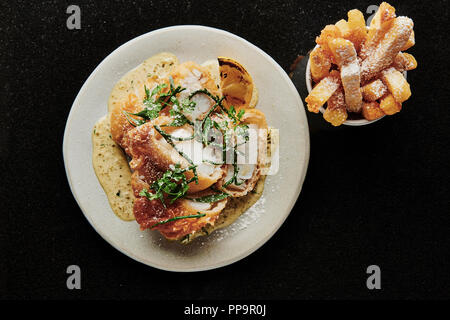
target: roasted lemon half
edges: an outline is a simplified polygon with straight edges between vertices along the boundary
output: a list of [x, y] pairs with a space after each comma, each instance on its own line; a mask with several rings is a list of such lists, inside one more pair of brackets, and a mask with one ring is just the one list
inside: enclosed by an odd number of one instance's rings
[[257, 101], [257, 92], [254, 86], [252, 78], [245, 68], [239, 63], [231, 58], [223, 57], [218, 57], [220, 76], [220, 84], [227, 107], [233, 106], [238, 109], [245, 108], [254, 108]]

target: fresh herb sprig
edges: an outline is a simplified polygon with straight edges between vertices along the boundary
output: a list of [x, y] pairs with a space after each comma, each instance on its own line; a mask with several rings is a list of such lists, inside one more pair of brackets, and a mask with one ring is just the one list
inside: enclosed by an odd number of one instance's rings
[[220, 98], [220, 97], [212, 94], [208, 89], [204, 88], [204, 89], [197, 90], [190, 94], [189, 99], [198, 94], [204, 94], [208, 96], [218, 104], [213, 107], [213, 111], [218, 105], [224, 113], [228, 115], [228, 116], [233, 122], [233, 124], [237, 124], [245, 113], [245, 109], [241, 109], [237, 114], [234, 106], [230, 106], [229, 110], [225, 106], [224, 107], [222, 103], [225, 98], [225, 97]]
[[[168, 92], [162, 92], [164, 88], [167, 88], [167, 84], [163, 83], [158, 85], [151, 91], [144, 85], [145, 97], [143, 101], [144, 109], [137, 113], [131, 113], [123, 111], [127, 116], [127, 120], [134, 126], [138, 126], [143, 124], [147, 121], [153, 120], [158, 117], [160, 113], [164, 108], [172, 103], [172, 105], [176, 103], [178, 106], [182, 106], [176, 97], [176, 95], [182, 92], [187, 89], [180, 86], [175, 87], [174, 82], [172, 77], [169, 77], [170, 88]], [[195, 102], [191, 103], [189, 102], [183, 105], [187, 110], [195, 108]], [[139, 120], [131, 118], [130, 115], [141, 117], [143, 120], [139, 119]], [[181, 110], [178, 112], [181, 113]]]
[[[245, 109], [238, 110], [237, 112], [234, 106], [230, 106], [228, 109], [222, 104], [224, 97], [215, 96], [205, 88], [205, 89], [198, 90], [192, 93], [189, 97], [190, 98], [197, 94], [205, 94], [215, 101], [215, 105], [210, 110], [203, 120], [200, 127], [201, 131], [201, 139], [204, 144], [209, 144], [208, 138], [209, 130], [214, 128], [220, 131], [223, 137], [222, 146], [222, 152], [223, 162], [225, 162], [226, 156], [229, 151], [233, 149], [233, 176], [227, 181], [226, 181], [222, 187], [225, 188], [231, 184], [240, 185], [244, 183], [244, 181], [238, 179], [239, 168], [237, 164], [237, 154], [241, 152], [237, 148], [237, 147], [246, 143], [249, 141], [248, 125], [242, 122], [242, 118], [245, 113]], [[219, 122], [215, 121], [210, 118], [211, 113], [217, 108], [218, 105], [220, 107], [222, 114], [227, 115], [231, 122], [231, 127], [228, 121], [224, 120]], [[235, 145], [231, 145], [231, 140], [233, 136], [233, 131], [237, 136], [241, 136], [244, 141], [240, 143], [236, 143]]]
[[[175, 141], [188, 141], [194, 139], [194, 135], [193, 135], [186, 137], [177, 137], [167, 133], [161, 129], [161, 127], [157, 125], [154, 125], [154, 127], [172, 146], [174, 140]], [[190, 161], [190, 159], [186, 159], [189, 161]], [[184, 154], [181, 155], [184, 156]]]
[[194, 215], [180, 216], [172, 218], [156, 223], [149, 228], [151, 229], [159, 225], [165, 224], [169, 222], [178, 220], [182, 219], [193, 218], [200, 218], [206, 216], [206, 214], [198, 212], [196, 213], [198, 214]]
[[226, 120], [221, 122], [220, 124], [215, 121], [212, 121], [210, 117], [211, 113], [219, 106], [222, 112], [228, 116], [232, 122], [234, 129], [238, 135], [242, 135], [245, 139], [245, 141], [248, 141], [248, 126], [241, 122], [242, 118], [245, 113], [245, 109], [241, 109], [238, 113], [233, 105], [228, 109], [224, 107], [222, 103], [225, 97], [221, 98], [212, 94], [208, 89], [204, 88], [191, 93], [189, 99], [198, 94], [204, 94], [208, 96], [215, 101], [215, 105], [211, 108], [205, 117], [202, 122], [201, 128], [203, 132], [202, 137], [207, 136], [208, 132], [204, 133], [207, 131], [213, 126], [215, 127], [223, 133], [228, 127], [228, 123]]
[[230, 196], [229, 194], [223, 192], [221, 193], [213, 194], [206, 196], [195, 198], [186, 198], [188, 199], [196, 202], [207, 203], [212, 203], [217, 202], [226, 198]]
[[195, 181], [195, 177], [188, 180], [184, 174], [187, 171], [195, 169], [195, 166], [191, 166], [185, 169], [181, 169], [180, 164], [176, 164], [174, 167], [166, 171], [161, 178], [156, 181], [152, 183], [151, 188], [154, 192], [151, 192], [146, 189], [142, 189], [139, 195], [145, 197], [150, 200], [154, 200], [159, 199], [162, 203], [164, 207], [166, 207], [165, 198], [166, 197], [170, 198], [170, 204], [176, 201], [176, 200], [185, 196], [189, 188], [188, 184]]
[[185, 99], [180, 102], [176, 97], [172, 97], [171, 100], [172, 104], [172, 108], [169, 112], [170, 116], [174, 119], [171, 123], [165, 126], [173, 126], [178, 127], [182, 126], [186, 124], [194, 125], [194, 123], [186, 117], [185, 113], [191, 113], [195, 109], [196, 103], [195, 101], [190, 101], [189, 99]]
[[[242, 118], [245, 113], [245, 109], [241, 109], [238, 113], [233, 105], [228, 109], [223, 106], [222, 102], [224, 98], [220, 98], [211, 94], [206, 88], [195, 92], [190, 96], [200, 93], [202, 93], [207, 95], [216, 102], [216, 105], [211, 109], [213, 109], [218, 105], [221, 109], [222, 113], [226, 114], [234, 126], [230, 129], [227, 121], [223, 121], [219, 123], [213, 120], [211, 125], [221, 132], [223, 137], [223, 143], [222, 147], [223, 159], [226, 159], [226, 155], [229, 150], [233, 149], [234, 160], [233, 165], [233, 177], [226, 181], [222, 187], [224, 188], [233, 183], [236, 185], [240, 185], [245, 181], [238, 181], [239, 168], [237, 164], [237, 156], [238, 152], [237, 147], [248, 142], [249, 138], [248, 128], [249, 129], [247, 124], [241, 122]], [[231, 147], [229, 147], [233, 135], [232, 130], [238, 135], [244, 137], [244, 142]]]
[[233, 176], [227, 181], [223, 184], [222, 188], [226, 188], [228, 185], [233, 184], [237, 186], [241, 185], [245, 182], [243, 181], [238, 181], [238, 178], [239, 168], [237, 164], [237, 153], [235, 148], [234, 153], [234, 163], [232, 164], [233, 166]]
[[141, 119], [136, 119], [130, 116], [131, 113], [126, 112], [128, 111], [123, 110], [122, 112], [125, 116], [127, 120], [131, 125], [135, 127], [145, 124], [146, 121]]
[[[182, 157], [186, 159], [191, 166], [194, 176], [193, 178], [197, 185], [198, 183], [198, 178], [197, 167], [193, 162], [185, 153], [178, 149], [177, 149], [175, 144], [172, 139], [174, 138], [179, 139], [185, 139], [183, 138], [177, 138], [170, 135], [164, 132], [159, 126], [155, 125], [154, 127], [164, 138]], [[190, 137], [186, 139], [189, 140], [193, 139], [193, 137]]]
[[210, 117], [212, 113], [216, 110], [217, 107], [224, 108], [222, 102], [225, 98], [223, 97], [215, 96], [209, 92], [206, 88], [195, 91], [189, 95], [189, 101], [197, 94], [204, 94], [210, 97], [215, 103], [208, 111], [204, 118], [200, 122], [195, 133], [197, 140], [201, 142], [205, 145], [207, 145], [210, 143], [209, 139], [209, 133], [213, 126], [214, 121]]
[[233, 122], [233, 124], [237, 124], [241, 121], [242, 117], [245, 113], [245, 109], [241, 109], [237, 114], [234, 106], [230, 106], [230, 107], [227, 111], [227, 113], [230, 118]]

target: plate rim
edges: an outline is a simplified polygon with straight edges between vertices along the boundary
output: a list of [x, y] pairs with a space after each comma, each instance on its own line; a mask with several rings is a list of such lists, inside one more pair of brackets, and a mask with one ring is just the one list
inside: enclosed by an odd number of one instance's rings
[[[177, 25], [161, 28], [142, 34], [127, 41], [115, 49], [104, 58], [95, 68], [84, 82], [77, 94], [71, 106], [64, 129], [62, 148], [64, 165], [67, 180], [72, 194], [85, 218], [96, 232], [110, 245], [121, 253], [138, 262], [157, 269], [173, 272], [198, 272], [221, 268], [239, 261], [247, 257], [259, 249], [270, 240], [283, 224], [291, 213], [300, 195], [305, 180], [309, 165], [310, 153], [310, 140], [309, 127], [302, 99], [291, 79], [281, 66], [269, 55], [260, 48], [243, 38], [232, 33], [218, 28], [201, 25], [195, 25], [187, 24], [185, 25]], [[82, 207], [81, 203], [74, 189], [71, 174], [68, 165], [67, 149], [68, 147], [68, 129], [73, 119], [74, 107], [77, 103], [102, 64], [108, 60], [117, 52], [127, 46], [133, 45], [133, 43], [138, 41], [142, 38], [178, 29], [200, 29], [219, 33], [245, 43], [264, 56], [277, 70], [286, 81], [296, 100], [299, 107], [300, 116], [304, 121], [304, 130], [305, 142], [304, 153], [305, 157], [303, 171], [296, 187], [295, 197], [293, 197], [289, 206], [289, 210], [274, 228], [252, 247], [239, 255], [221, 262], [198, 267], [186, 268], [168, 267], [154, 263], [150, 263], [141, 259], [120, 246], [102, 232], [101, 228], [95, 225], [86, 212], [86, 209]]]

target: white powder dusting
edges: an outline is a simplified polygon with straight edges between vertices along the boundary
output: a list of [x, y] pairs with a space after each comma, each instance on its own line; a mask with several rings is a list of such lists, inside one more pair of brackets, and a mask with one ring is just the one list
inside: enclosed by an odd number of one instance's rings
[[232, 236], [241, 231], [258, 222], [259, 218], [265, 213], [265, 205], [266, 199], [263, 194], [256, 203], [245, 212], [233, 223], [229, 226], [223, 229], [215, 230], [210, 236], [211, 240], [219, 241]]

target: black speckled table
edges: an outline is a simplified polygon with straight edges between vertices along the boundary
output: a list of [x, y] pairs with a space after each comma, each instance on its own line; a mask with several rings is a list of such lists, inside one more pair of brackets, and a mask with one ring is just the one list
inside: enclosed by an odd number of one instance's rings
[[[84, 217], [71, 194], [65, 174], [62, 156], [62, 138], [66, 119], [75, 96], [91, 72], [109, 53], [128, 40], [155, 29], [177, 24], [199, 24], [221, 28], [243, 37], [267, 52], [287, 71], [297, 55], [306, 53], [314, 44], [314, 38], [326, 24], [333, 23], [344, 17], [349, 9], [357, 8], [364, 12], [372, 2], [362, 1], [192, 1], [79, 1], [3, 1], [0, 5], [0, 102], [1, 211], [0, 218], [0, 298], [14, 299], [83, 298], [217, 299], [222, 298], [331, 299], [450, 298], [449, 115], [449, 44], [448, 39], [449, 1], [394, 1], [397, 13], [414, 18], [417, 45], [410, 50], [419, 61], [419, 68], [407, 75], [414, 94], [399, 114], [362, 128], [328, 126], [319, 115], [308, 114], [311, 134], [311, 154], [309, 168], [301, 195], [287, 221], [270, 241], [255, 253], [238, 263], [213, 271], [186, 274], [166, 273], [135, 262], [114, 249], [97, 234]], [[72, 264], [80, 265], [83, 273], [82, 290], [67, 290], [66, 285], [66, 267]], [[366, 287], [366, 267], [373, 264], [379, 265], [382, 272], [382, 290], [369, 291]], [[68, 30], [66, 9], [72, 3], [81, 7], [81, 30]]]

